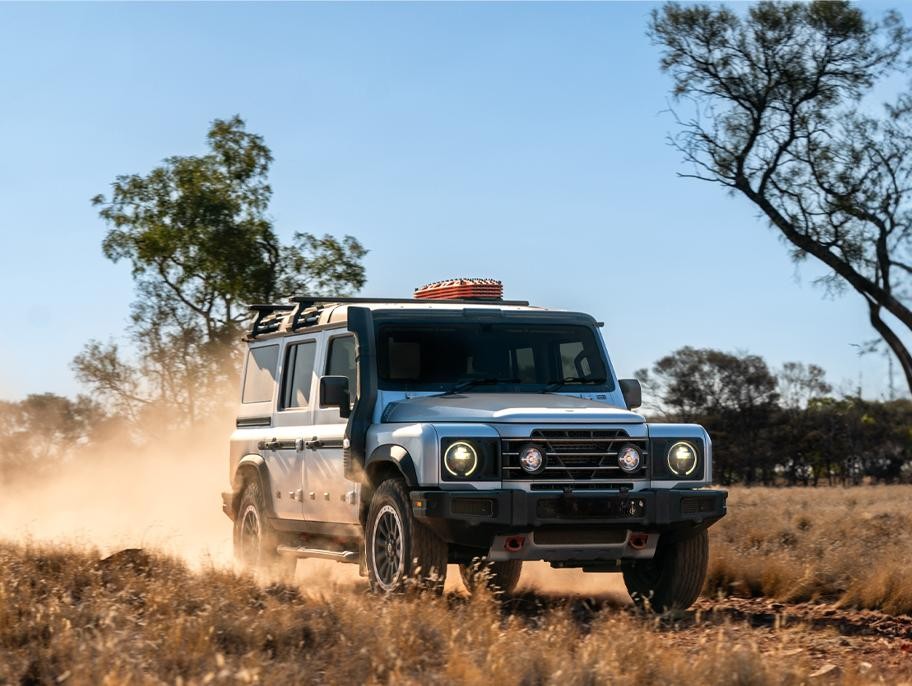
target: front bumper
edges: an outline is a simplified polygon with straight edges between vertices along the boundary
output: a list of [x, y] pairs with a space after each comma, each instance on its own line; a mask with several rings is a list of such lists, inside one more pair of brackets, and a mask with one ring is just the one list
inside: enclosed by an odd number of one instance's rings
[[708, 526], [725, 515], [727, 492], [716, 490], [681, 490], [661, 489], [624, 492], [619, 491], [527, 492], [516, 488], [486, 491], [413, 491], [411, 495], [413, 514], [430, 524], [436, 519], [521, 529], [552, 525], [615, 524], [644, 531], [659, 531], [683, 525], [704, 524]]

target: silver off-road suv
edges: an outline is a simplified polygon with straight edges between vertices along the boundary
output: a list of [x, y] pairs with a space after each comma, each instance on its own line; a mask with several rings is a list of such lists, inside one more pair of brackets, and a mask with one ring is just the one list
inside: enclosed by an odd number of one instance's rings
[[233, 520], [236, 556], [248, 567], [293, 570], [298, 558], [322, 558], [358, 564], [374, 590], [390, 593], [411, 586], [441, 588], [449, 563], [458, 564], [470, 592], [484, 581], [508, 593], [517, 585], [523, 560], [547, 560], [553, 567], [580, 568], [587, 572], [621, 572], [633, 598], [659, 610], [690, 605], [699, 594], [708, 562], [707, 528], [725, 514], [726, 492], [703, 488], [711, 484], [712, 446], [707, 432], [698, 425], [649, 423], [631, 410], [641, 405], [639, 383], [616, 378], [595, 320], [586, 314], [533, 307], [464, 288], [454, 300], [452, 289], [430, 290], [433, 299], [298, 298], [287, 304], [257, 305], [249, 336], [236, 429], [230, 441], [230, 491], [222, 494], [224, 512]]

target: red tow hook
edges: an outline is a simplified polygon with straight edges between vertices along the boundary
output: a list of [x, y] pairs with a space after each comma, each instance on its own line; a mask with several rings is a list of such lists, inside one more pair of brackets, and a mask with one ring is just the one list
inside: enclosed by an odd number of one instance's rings
[[505, 550], [512, 553], [519, 552], [523, 548], [525, 540], [525, 536], [511, 536], [506, 539], [504, 546]]
[[644, 549], [646, 547], [648, 540], [648, 534], [644, 533], [631, 533], [628, 538], [628, 543], [633, 549], [640, 550]]

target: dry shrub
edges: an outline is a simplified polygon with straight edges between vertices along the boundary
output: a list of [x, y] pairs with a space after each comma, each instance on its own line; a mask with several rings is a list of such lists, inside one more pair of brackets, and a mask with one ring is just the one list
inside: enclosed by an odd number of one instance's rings
[[907, 561], [912, 548], [912, 486], [870, 486], [847, 489], [839, 488], [796, 489], [732, 488], [729, 499], [729, 515], [711, 529], [711, 559], [706, 591], [710, 594], [718, 593], [751, 596], [766, 596], [788, 601], [834, 601], [846, 606], [882, 610], [895, 614], [912, 613], [912, 574]]
[[533, 613], [511, 612], [489, 595], [469, 600], [461, 596], [377, 598], [351, 588], [314, 594], [295, 586], [257, 583], [254, 578], [215, 568], [192, 571], [176, 559], [134, 551], [101, 562], [95, 552], [17, 544], [0, 544], [0, 656], [0, 683], [118, 684], [123, 683], [308, 683], [625, 684], [698, 682], [704, 684], [795, 684], [807, 682], [808, 667], [798, 656], [772, 661], [755, 646], [720, 626], [709, 641], [678, 638], [678, 630], [620, 609], [599, 613], [589, 622], [580, 622], [567, 605]]

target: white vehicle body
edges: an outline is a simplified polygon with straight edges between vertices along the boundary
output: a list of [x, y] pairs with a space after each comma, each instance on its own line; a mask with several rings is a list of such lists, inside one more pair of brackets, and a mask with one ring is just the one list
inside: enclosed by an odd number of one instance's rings
[[[556, 566], [575, 566], [590, 571], [618, 570], [623, 561], [652, 558], [662, 537], [703, 530], [725, 514], [725, 492], [705, 490], [712, 480], [712, 446], [708, 433], [698, 425], [648, 423], [627, 404], [639, 404], [639, 385], [618, 381], [596, 322], [587, 315], [505, 302], [360, 300], [308, 299], [286, 306], [262, 306], [249, 338], [236, 429], [230, 439], [229, 478], [233, 489], [223, 494], [224, 511], [235, 520], [245, 483], [258, 478], [266, 496], [263, 508], [283, 552], [301, 557], [325, 557], [363, 563], [366, 519], [373, 494], [383, 479], [400, 478], [410, 494], [412, 514], [446, 543], [450, 563], [482, 556], [490, 560], [547, 560]], [[438, 388], [408, 387], [390, 376], [395, 363], [407, 370], [415, 365], [401, 350], [413, 349], [381, 336], [379, 332], [418, 329], [431, 341], [435, 328], [466, 325], [489, 331], [529, 330], [544, 337], [552, 326], [591, 331], [598, 348], [581, 349], [574, 359], [581, 380], [552, 387], [518, 380], [469, 379], [468, 384], [497, 383], [460, 390], [455, 377]], [[467, 443], [483, 467], [468, 477], [448, 473], [443, 453], [456, 441]], [[540, 449], [545, 461], [538, 474], [527, 473], [515, 460], [531, 446]], [[683, 443], [694, 466], [685, 475], [672, 472], [672, 451]], [[618, 466], [617, 455], [631, 445], [642, 459], [639, 469], [629, 474]], [[331, 386], [347, 389], [352, 409], [320, 396], [332, 394]], [[510, 353], [516, 375], [517, 359], [539, 354], [517, 349]], [[602, 368], [601, 377], [582, 379], [584, 370]]]

